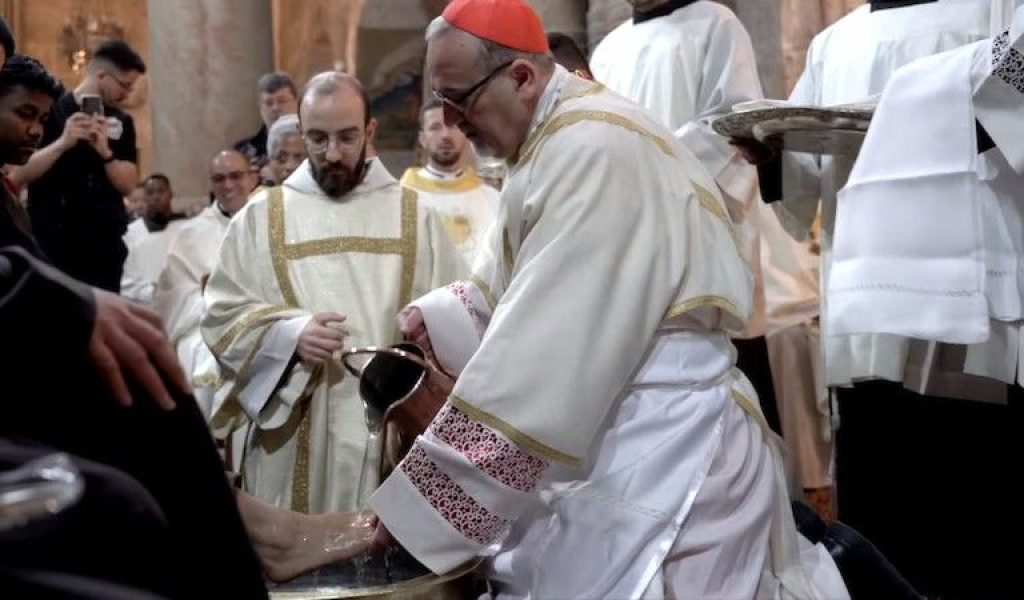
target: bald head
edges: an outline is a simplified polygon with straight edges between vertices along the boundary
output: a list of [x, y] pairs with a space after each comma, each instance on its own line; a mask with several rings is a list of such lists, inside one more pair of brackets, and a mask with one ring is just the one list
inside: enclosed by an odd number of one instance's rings
[[369, 124], [371, 118], [369, 100], [364, 87], [360, 81], [352, 75], [339, 71], [328, 71], [317, 74], [309, 80], [303, 90], [299, 112], [300, 121], [304, 118], [310, 106], [318, 100], [331, 97], [353, 95], [359, 98], [362, 104], [364, 125]]
[[243, 207], [247, 200], [249, 193], [256, 187], [257, 179], [247, 158], [235, 150], [225, 150], [220, 152], [211, 160], [210, 171], [211, 191], [221, 209], [230, 214], [234, 214]]

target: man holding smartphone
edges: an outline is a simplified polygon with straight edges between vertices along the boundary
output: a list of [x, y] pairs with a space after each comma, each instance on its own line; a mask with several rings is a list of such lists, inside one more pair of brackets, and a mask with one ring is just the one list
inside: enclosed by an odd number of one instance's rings
[[118, 108], [130, 95], [138, 78], [146, 71], [145, 63], [131, 47], [119, 40], [101, 44], [91, 59], [82, 82], [54, 103], [40, 149], [13, 177], [16, 183], [29, 186], [29, 210], [35, 235], [44, 252], [64, 272], [86, 283], [115, 292], [119, 290], [123, 265], [127, 252], [121, 239], [127, 223], [123, 200], [133, 189], [138, 179], [136, 137], [132, 118]]

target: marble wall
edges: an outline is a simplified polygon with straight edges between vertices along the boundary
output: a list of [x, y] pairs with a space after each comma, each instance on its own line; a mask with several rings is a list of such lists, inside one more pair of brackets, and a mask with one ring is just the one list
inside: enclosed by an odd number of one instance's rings
[[813, 37], [826, 27], [859, 6], [864, 4], [864, 0], [782, 0], [783, 22], [781, 44], [783, 75], [787, 92], [794, 85], [804, 69], [806, 52]]
[[255, 133], [261, 125], [256, 88], [258, 78], [273, 67], [273, 48], [270, 0], [149, 0], [151, 67], [150, 83], [154, 120], [154, 164], [171, 178], [179, 206], [206, 197], [209, 188], [208, 171], [209, 161], [220, 150], [231, 147], [237, 140]]

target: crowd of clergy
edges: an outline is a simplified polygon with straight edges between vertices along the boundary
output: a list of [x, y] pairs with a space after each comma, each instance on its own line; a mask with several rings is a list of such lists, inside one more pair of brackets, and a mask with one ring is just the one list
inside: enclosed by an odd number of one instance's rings
[[[398, 546], [438, 576], [475, 564], [476, 594], [498, 599], [629, 598], [1016, 598], [1009, 542], [1020, 527], [1021, 397], [1018, 375], [1024, 365], [1024, 16], [1021, 0], [869, 0], [815, 36], [789, 101], [765, 103], [751, 36], [731, 9], [711, 0], [628, 0], [634, 13], [586, 54], [568, 36], [547, 31], [524, 0], [453, 0], [425, 31], [427, 93], [419, 113], [418, 164], [395, 178], [375, 152], [371, 99], [355, 76], [330, 70], [298, 83], [281, 71], [263, 75], [254, 89], [263, 122], [258, 132], [209, 158], [209, 197], [188, 208], [174, 203], [173, 181], [159, 171], [139, 177], [133, 120], [119, 108], [147, 65], [122, 41], [99, 47], [77, 89], [62, 91], [37, 61], [17, 54], [8, 32], [0, 84], [0, 129], [36, 121], [23, 137], [0, 130], [6, 177], [0, 223], [0, 324], [4, 333], [3, 371], [23, 405], [0, 428], [0, 469], [13, 469], [53, 450], [67, 452], [98, 491], [80, 501], [95, 525], [129, 518], [102, 507], [146, 497], [156, 515], [132, 541], [190, 573], [164, 573], [127, 552], [87, 559], [80, 523], [10, 538], [0, 494], [0, 585], [26, 594], [70, 588], [85, 597], [117, 597], [106, 584], [154, 597], [196, 597], [197, 580], [221, 567], [222, 597], [265, 597], [265, 582], [285, 582], [327, 565]], [[389, 346], [414, 341], [454, 389], [378, 436], [359, 380], [341, 360], [346, 350]], [[716, 119], [763, 106], [870, 108], [874, 115], [861, 144], [825, 154], [790, 152], [765, 140], [716, 134]], [[66, 347], [67, 375], [59, 362], [30, 360], [41, 340]], [[481, 158], [506, 165], [499, 179], [478, 174]], [[89, 578], [89, 584], [26, 575], [24, 569]], [[104, 409], [64, 408], [69, 393]]]

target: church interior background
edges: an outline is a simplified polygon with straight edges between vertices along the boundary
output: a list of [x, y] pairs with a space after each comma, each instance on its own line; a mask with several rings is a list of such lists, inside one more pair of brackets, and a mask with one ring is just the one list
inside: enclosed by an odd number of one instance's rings
[[[0, 0], [0, 12], [13, 27], [20, 51], [39, 59], [70, 88], [78, 84], [92, 48], [108, 39], [124, 39], [146, 59], [148, 70], [126, 107], [135, 119], [140, 149], [140, 173], [163, 172], [171, 178], [179, 205], [188, 205], [207, 195], [207, 165], [211, 155], [259, 129], [255, 84], [261, 74], [277, 69], [289, 72], [300, 87], [312, 74], [335, 67], [355, 72], [368, 88], [375, 117], [381, 122], [376, 146], [392, 173], [400, 173], [414, 159], [417, 117], [422, 91], [423, 31], [429, 21], [443, 10], [447, 0], [45, 0]], [[736, 12], [752, 35], [766, 96], [785, 98], [802, 71], [807, 45], [816, 33], [864, 1], [860, 0], [721, 0]], [[616, 25], [629, 17], [631, 8], [626, 0], [529, 0], [544, 20], [547, 30], [570, 34], [587, 53]]]

